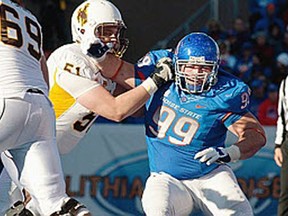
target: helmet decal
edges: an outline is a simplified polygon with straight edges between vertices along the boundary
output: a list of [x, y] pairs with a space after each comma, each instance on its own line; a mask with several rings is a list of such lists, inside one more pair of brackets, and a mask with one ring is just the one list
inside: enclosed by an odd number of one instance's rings
[[95, 34], [95, 37], [99, 38], [103, 43], [113, 43], [112, 53], [117, 57], [121, 57], [126, 50], [129, 44], [129, 39], [125, 38], [125, 34], [126, 26], [123, 20], [120, 12], [116, 6], [111, 2], [107, 0], [86, 0], [75, 9], [72, 15], [71, 20], [71, 28], [72, 38], [74, 42], [81, 43], [87, 37], [92, 37], [94, 36], [89, 34]]
[[84, 8], [80, 8], [78, 11], [77, 18], [78, 23], [83, 27], [87, 22], [87, 16], [88, 18], [87, 13], [87, 8], [88, 8], [90, 4], [88, 3], [84, 5]]

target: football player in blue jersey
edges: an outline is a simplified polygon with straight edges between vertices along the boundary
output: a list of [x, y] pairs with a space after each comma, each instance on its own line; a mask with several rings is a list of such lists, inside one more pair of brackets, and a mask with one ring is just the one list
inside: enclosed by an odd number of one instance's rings
[[[169, 65], [168, 59], [173, 59], [173, 69], [175, 73], [175, 80], [163, 85], [150, 99], [146, 104], [145, 111], [145, 123], [149, 162], [151, 173], [146, 183], [142, 199], [143, 208], [146, 215], [150, 216], [171, 215], [189, 215], [194, 209], [199, 209], [206, 215], [241, 215], [246, 216], [253, 215], [253, 211], [248, 201], [237, 182], [232, 170], [227, 163], [249, 158], [255, 154], [266, 142], [265, 132], [259, 123], [249, 110], [249, 103], [250, 89], [244, 82], [219, 68], [219, 61], [220, 57], [218, 45], [210, 36], [200, 32], [196, 32], [186, 35], [178, 44], [175, 51], [167, 50], [151, 51], [138, 62], [133, 69], [125, 64], [114, 80], [124, 86], [132, 80], [136, 82], [131, 87], [139, 85], [154, 69], [159, 61], [163, 67]], [[238, 141], [230, 146], [225, 147], [225, 141], [228, 130], [238, 137]], [[131, 70], [135, 72], [134, 79], [128, 75]]]

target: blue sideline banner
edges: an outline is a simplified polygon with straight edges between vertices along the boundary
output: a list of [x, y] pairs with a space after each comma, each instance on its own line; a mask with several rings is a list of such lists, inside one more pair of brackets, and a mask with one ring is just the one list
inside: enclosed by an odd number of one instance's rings
[[[84, 138], [70, 154], [62, 156], [63, 168], [66, 176], [67, 190], [68, 194], [84, 202], [94, 215], [109, 216], [142, 216], [143, 212], [140, 201], [143, 190], [149, 171], [144, 134], [144, 126], [135, 124], [131, 125], [121, 124], [95, 124]], [[263, 149], [250, 159], [231, 164], [232, 169], [233, 169], [242, 188], [249, 200], [254, 210], [255, 216], [265, 215], [276, 216], [277, 202], [279, 195], [279, 176], [280, 170], [276, 165], [273, 159], [273, 154], [275, 131], [275, 127], [264, 127], [267, 134], [267, 145]], [[233, 135], [229, 134], [226, 141], [227, 145], [234, 143], [236, 139]]]

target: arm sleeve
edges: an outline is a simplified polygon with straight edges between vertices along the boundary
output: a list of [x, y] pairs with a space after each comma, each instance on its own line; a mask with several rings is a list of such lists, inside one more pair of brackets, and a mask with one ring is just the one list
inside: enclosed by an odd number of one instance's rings
[[77, 98], [83, 94], [87, 92], [93, 88], [97, 87], [100, 85], [99, 83], [89, 79], [70, 73], [66, 71], [60, 70], [61, 71], [57, 71], [56, 77], [56, 81], [60, 87], [61, 86], [64, 89], [75, 98]]
[[69, 47], [65, 49], [57, 51], [49, 57], [48, 62], [50, 78], [50, 81], [52, 84], [56, 82], [57, 84], [75, 98], [77, 98], [91, 89], [100, 85], [100, 83], [97, 77], [99, 78], [99, 69], [94, 65], [82, 56], [81, 53], [74, 53]]

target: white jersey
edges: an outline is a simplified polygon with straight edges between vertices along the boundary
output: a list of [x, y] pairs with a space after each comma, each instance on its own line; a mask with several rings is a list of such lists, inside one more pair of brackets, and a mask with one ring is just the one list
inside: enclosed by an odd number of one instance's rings
[[[32, 88], [36, 88], [41, 90], [46, 94], [48, 91], [47, 84], [45, 83], [41, 69], [40, 59], [43, 54], [42, 47], [42, 34], [41, 27], [33, 14], [9, 0], [0, 0], [1, 8], [1, 15], [0, 58], [0, 98], [6, 97], [23, 96], [27, 89]], [[16, 55], [18, 60], [19, 61], [14, 61]]]
[[[116, 84], [110, 80], [103, 77], [93, 59], [81, 52], [80, 45], [76, 43], [72, 43], [61, 47], [54, 51], [50, 56], [47, 61], [49, 73], [50, 91], [49, 96], [54, 106], [56, 117], [57, 143], [61, 154], [67, 153], [78, 144], [81, 138], [85, 135], [92, 124], [98, 116], [97, 114], [92, 112], [80, 104], [76, 100], [78, 97], [91, 89], [101, 85], [105, 87], [109, 91], [113, 94]], [[61, 74], [73, 76], [72, 80], [64, 78], [60, 81], [58, 78]]]

